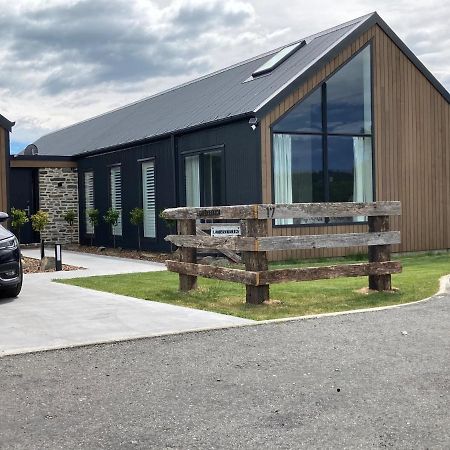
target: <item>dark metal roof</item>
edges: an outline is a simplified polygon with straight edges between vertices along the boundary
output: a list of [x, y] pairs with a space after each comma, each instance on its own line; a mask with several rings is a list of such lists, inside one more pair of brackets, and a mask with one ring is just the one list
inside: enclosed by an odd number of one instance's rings
[[356, 37], [376, 23], [380, 25], [429, 79], [442, 94], [450, 101], [450, 96], [443, 86], [436, 80], [375, 12], [365, 16], [305, 38], [306, 44], [270, 73], [251, 79], [251, 74], [281, 49], [275, 50], [225, 69], [110, 112], [46, 135], [34, 142], [40, 155], [74, 156], [112, 148], [208, 125], [251, 115], [261, 115], [275, 104], [290, 89], [303, 81]]

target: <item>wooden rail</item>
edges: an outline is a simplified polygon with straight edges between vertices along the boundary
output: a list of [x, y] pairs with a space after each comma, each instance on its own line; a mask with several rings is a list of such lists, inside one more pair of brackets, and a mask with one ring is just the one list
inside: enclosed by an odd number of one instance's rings
[[[269, 299], [269, 284], [290, 281], [305, 281], [343, 277], [369, 276], [369, 288], [380, 291], [391, 289], [391, 274], [401, 272], [401, 266], [399, 262], [390, 261], [390, 245], [400, 243], [400, 231], [390, 231], [389, 216], [402, 214], [400, 202], [394, 201], [365, 203], [312, 203], [223, 206], [202, 208], [180, 208], [168, 209], [163, 212], [163, 217], [178, 220], [178, 235], [168, 235], [165, 239], [180, 247], [181, 251], [180, 261], [165, 261], [169, 270], [180, 274], [180, 291], [195, 290], [198, 276], [242, 283], [246, 285], [246, 302], [260, 304]], [[288, 269], [268, 270], [267, 252], [291, 249], [334, 248], [353, 246], [368, 246], [369, 263]], [[268, 221], [279, 218], [310, 219], [320, 217], [353, 217], [356, 216], [368, 216], [368, 232], [362, 233], [331, 234], [292, 236], [268, 236]], [[222, 237], [213, 237], [198, 228], [196, 220], [201, 219], [230, 219], [243, 221], [244, 236]], [[196, 263], [196, 251], [198, 249], [215, 249], [232, 256], [241, 251], [245, 270], [211, 266]]]

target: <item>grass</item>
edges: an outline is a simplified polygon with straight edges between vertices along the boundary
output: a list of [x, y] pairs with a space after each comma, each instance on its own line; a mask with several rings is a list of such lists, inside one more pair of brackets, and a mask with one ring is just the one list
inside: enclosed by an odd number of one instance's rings
[[[356, 291], [367, 286], [367, 277], [333, 279], [297, 283], [291, 282], [271, 285], [271, 300], [280, 300], [280, 304], [260, 305], [245, 305], [245, 285], [202, 278], [198, 278], [198, 289], [189, 293], [178, 293], [178, 274], [163, 272], [140, 273], [59, 280], [59, 282], [97, 290], [177, 305], [227, 314], [255, 320], [261, 320], [376, 307], [412, 302], [431, 296], [438, 290], [440, 277], [450, 273], [450, 253], [434, 255], [424, 255], [399, 258], [403, 265], [403, 273], [391, 276], [397, 292], [364, 294]], [[334, 263], [347, 263], [361, 261], [357, 258], [334, 259], [272, 264], [273, 268], [328, 265]]]

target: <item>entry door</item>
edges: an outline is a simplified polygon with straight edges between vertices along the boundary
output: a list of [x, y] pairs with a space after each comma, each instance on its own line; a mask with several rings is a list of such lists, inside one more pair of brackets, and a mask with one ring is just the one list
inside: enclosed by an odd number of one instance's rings
[[[37, 169], [23, 168], [11, 168], [10, 173], [10, 208], [22, 209], [26, 211], [29, 218], [38, 210], [38, 174]], [[39, 242], [39, 235], [32, 230], [31, 221], [30, 221], [21, 228], [20, 235], [20, 240], [23, 244]]]

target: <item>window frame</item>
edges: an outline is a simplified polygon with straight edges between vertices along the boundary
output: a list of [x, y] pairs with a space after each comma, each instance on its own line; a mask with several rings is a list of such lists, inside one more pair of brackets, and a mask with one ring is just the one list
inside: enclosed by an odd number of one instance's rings
[[221, 183], [222, 197], [222, 204], [226, 206], [226, 172], [225, 149], [225, 145], [223, 144], [213, 146], [188, 150], [180, 152], [181, 160], [182, 190], [182, 197], [183, 205], [186, 206], [186, 157], [193, 156], [199, 156], [199, 168], [200, 190], [200, 207], [204, 207], [205, 201], [204, 176], [204, 155], [217, 152], [220, 152], [221, 156], [221, 164], [222, 178]]
[[141, 238], [149, 242], [153, 242], [157, 241], [158, 237], [158, 207], [157, 184], [157, 158], [154, 156], [153, 156], [137, 160], [140, 172], [139, 178], [140, 180], [139, 186], [140, 188], [140, 193], [141, 207], [144, 211], [144, 199], [143, 170], [143, 164], [153, 162], [154, 178], [155, 200], [155, 236], [153, 237], [145, 236], [144, 233], [145, 228], [142, 222], [142, 233]]
[[95, 235], [95, 229], [96, 228], [92, 227], [92, 232], [88, 232], [90, 226], [88, 217], [87, 216], [87, 211], [88, 209], [86, 203], [86, 175], [91, 173], [92, 177], [92, 196], [93, 202], [92, 209], [95, 209], [95, 173], [94, 169], [87, 169], [82, 171], [82, 183], [83, 187], [82, 192], [83, 198], [82, 209], [84, 218], [83, 222], [84, 228], [84, 235], [90, 237]]
[[[317, 87], [313, 89], [304, 96], [301, 101], [295, 104], [273, 122], [270, 126], [271, 170], [271, 193], [272, 203], [275, 203], [274, 181], [274, 134], [281, 134], [311, 136], [322, 136], [323, 163], [324, 179], [324, 194], [325, 198], [329, 198], [329, 186], [328, 167], [328, 136], [355, 137], [364, 137], [371, 138], [372, 156], [372, 189], [373, 201], [376, 201], [376, 175], [375, 134], [374, 88], [374, 53], [373, 38], [372, 38], [339, 67], [324, 79]], [[332, 77], [341, 69], [348, 64], [357, 56], [367, 48], [369, 46], [370, 58], [370, 78], [371, 120], [371, 133], [329, 133], [327, 126], [327, 112], [326, 83]], [[319, 89], [321, 90], [322, 132], [278, 132], [273, 129], [277, 124], [297, 106], [311, 95]], [[325, 223], [303, 224], [276, 224], [273, 219], [272, 226], [278, 228], [313, 227], [323, 227], [367, 224], [367, 220], [359, 222], [349, 221], [333, 222], [325, 221]]]
[[123, 188], [122, 190], [123, 185], [122, 180], [123, 182], [122, 175], [122, 163], [115, 163], [107, 166], [108, 170], [109, 179], [108, 188], [109, 207], [113, 209], [112, 200], [112, 185], [111, 187], [112, 179], [112, 175], [113, 171], [119, 169], [120, 177], [120, 196], [121, 202], [120, 215], [117, 227], [120, 225], [120, 234], [115, 234], [114, 228], [116, 227], [111, 227], [111, 231], [116, 238], [123, 238]]

